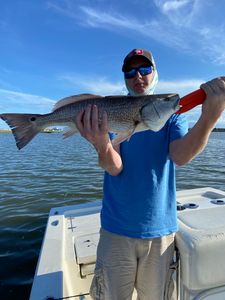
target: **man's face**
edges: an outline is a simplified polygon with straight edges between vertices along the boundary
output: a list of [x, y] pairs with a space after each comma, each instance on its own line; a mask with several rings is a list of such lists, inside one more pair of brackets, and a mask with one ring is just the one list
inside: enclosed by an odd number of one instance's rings
[[[153, 72], [147, 75], [142, 76], [138, 71], [136, 75], [134, 78], [126, 79], [127, 83], [131, 89], [136, 93], [134, 94], [143, 94], [152, 82], [154, 75], [154, 70]], [[150, 65], [144, 58], [140, 57], [136, 57], [135, 59], [131, 61], [127, 68], [129, 70], [131, 70], [133, 68], [141, 67]]]

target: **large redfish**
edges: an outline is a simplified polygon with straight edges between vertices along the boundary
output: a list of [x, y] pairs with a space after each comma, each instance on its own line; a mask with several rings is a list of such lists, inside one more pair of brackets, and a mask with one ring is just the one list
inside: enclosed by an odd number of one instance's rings
[[18, 149], [22, 148], [26, 145], [40, 132], [50, 126], [66, 126], [70, 127], [69, 131], [64, 133], [64, 137], [68, 137], [78, 132], [75, 122], [76, 117], [79, 112], [89, 105], [97, 105], [99, 112], [107, 112], [109, 132], [117, 133], [117, 137], [112, 143], [117, 144], [128, 139], [134, 133], [139, 131], [150, 130], [157, 131], [161, 129], [172, 114], [179, 110], [179, 103], [180, 97], [176, 94], [166, 94], [135, 96], [107, 96], [103, 97], [89, 94], [82, 94], [65, 98], [56, 103], [52, 112], [47, 114], [33, 114], [3, 113], [0, 116], [10, 127], [15, 138]]

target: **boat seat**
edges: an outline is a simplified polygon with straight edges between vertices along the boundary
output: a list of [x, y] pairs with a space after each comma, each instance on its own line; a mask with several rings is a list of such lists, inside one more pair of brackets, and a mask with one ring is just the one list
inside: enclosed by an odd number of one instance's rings
[[97, 247], [99, 240], [99, 236], [100, 222], [99, 213], [92, 214], [76, 216], [70, 219], [70, 229], [72, 226], [73, 230], [74, 250], [75, 251], [76, 263], [79, 265], [81, 278], [82, 277], [93, 274], [94, 273], [96, 258]]
[[94, 273], [95, 264], [96, 260], [96, 255], [97, 247], [99, 239], [99, 233], [91, 233], [93, 234], [88, 234], [77, 237], [75, 243], [75, 249], [77, 262], [80, 266], [80, 270], [82, 278], [84, 276], [90, 275]]

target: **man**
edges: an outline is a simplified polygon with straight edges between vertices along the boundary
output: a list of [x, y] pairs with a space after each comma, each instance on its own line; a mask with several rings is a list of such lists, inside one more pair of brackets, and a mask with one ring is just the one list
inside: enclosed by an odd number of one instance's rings
[[[173, 115], [159, 132], [147, 131], [136, 133], [131, 137], [130, 142], [126, 141], [114, 148], [108, 135], [107, 115], [103, 112], [101, 125], [97, 122], [99, 112], [97, 106], [89, 107], [78, 115], [76, 123], [81, 135], [94, 145], [98, 153], [100, 166], [105, 170], [103, 207], [101, 213], [101, 226], [95, 273], [91, 289], [91, 295], [93, 299], [116, 300], [127, 300], [132, 298], [133, 289], [136, 288], [139, 300], [156, 300], [169, 299], [169, 283], [170, 265], [173, 261], [174, 245], [174, 236], [177, 229], [175, 183], [175, 165], [183, 165], [191, 160], [204, 149], [213, 128], [225, 108], [225, 77], [213, 80], [201, 86], [208, 95], [202, 107], [202, 113], [196, 125], [189, 132], [185, 115]], [[153, 94], [157, 82], [157, 72], [155, 63], [151, 53], [143, 49], [134, 49], [125, 57], [122, 69], [129, 94], [134, 95]]]

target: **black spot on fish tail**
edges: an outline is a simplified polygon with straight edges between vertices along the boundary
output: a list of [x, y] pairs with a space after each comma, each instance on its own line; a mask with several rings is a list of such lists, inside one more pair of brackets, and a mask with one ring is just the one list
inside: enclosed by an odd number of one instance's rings
[[139, 120], [135, 120], [134, 123], [135, 128], [137, 126], [138, 126], [139, 123], [140, 125], [140, 121]]
[[2, 114], [1, 117], [9, 126], [11, 129], [15, 139], [17, 148], [21, 149], [25, 146], [40, 132], [40, 128], [36, 125], [35, 121], [36, 121], [38, 115], [28, 114], [12, 114], [8, 113], [10, 114]]

